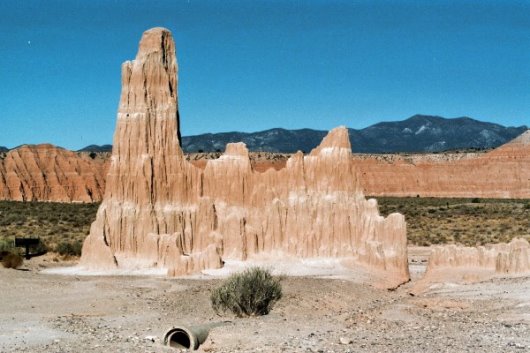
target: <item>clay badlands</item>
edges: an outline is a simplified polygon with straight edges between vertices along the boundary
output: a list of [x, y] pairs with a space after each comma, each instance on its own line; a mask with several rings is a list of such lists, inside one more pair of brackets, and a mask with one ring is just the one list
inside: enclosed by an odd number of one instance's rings
[[136, 59], [122, 65], [122, 91], [110, 167], [107, 177], [106, 192], [95, 221], [83, 247], [81, 265], [93, 270], [136, 269], [157, 267], [167, 269], [169, 275], [184, 275], [221, 267], [226, 260], [243, 260], [264, 254], [282, 257], [287, 255], [304, 258], [341, 258], [352, 266], [362, 266], [377, 285], [394, 287], [409, 280], [406, 247], [406, 229], [403, 215], [394, 214], [385, 219], [378, 214], [376, 200], [364, 200], [355, 172], [346, 128], [335, 128], [310, 155], [296, 154], [289, 159], [285, 168], [261, 173], [252, 169], [246, 147], [243, 143], [229, 144], [224, 155], [200, 169], [187, 162], [179, 145], [179, 131], [177, 85], [177, 68], [174, 43], [170, 32], [160, 29], [144, 32]]
[[[395, 287], [409, 281], [405, 220], [401, 214], [391, 214], [386, 220], [378, 214], [376, 200], [364, 198], [358, 178], [360, 170], [356, 170], [346, 128], [335, 128], [307, 157], [299, 152], [288, 159], [284, 168], [258, 172], [253, 170], [246, 147], [243, 143], [228, 144], [225, 153], [218, 159], [209, 161], [203, 169], [196, 167], [185, 159], [179, 144], [179, 122], [175, 47], [170, 31], [156, 28], [143, 33], [136, 60], [125, 62], [122, 67], [122, 89], [113, 149], [104, 198], [83, 248], [81, 266], [90, 270], [137, 269], [162, 268], [169, 276], [187, 275], [222, 267], [226, 261], [251, 259], [260, 255], [276, 256], [278, 261], [286, 256], [302, 258], [340, 258], [343, 264], [367, 272], [366, 281], [381, 287]], [[488, 261], [482, 261], [484, 252], [467, 252], [464, 260], [456, 262], [479, 268], [495, 263], [502, 273], [526, 273], [530, 268], [528, 242], [521, 240], [513, 246], [495, 248]], [[527, 133], [491, 154], [500, 158], [511, 156], [513, 170], [497, 176], [513, 179], [522, 184], [522, 192], [528, 191], [528, 179], [521, 177], [520, 166], [529, 160], [523, 152], [529, 141]], [[450, 262], [436, 261], [428, 267], [454, 265]], [[434, 259], [444, 258], [435, 254]]]
[[[411, 195], [530, 198], [529, 133], [487, 154], [455, 161], [437, 161], [433, 158], [393, 157], [389, 159], [352, 155], [346, 128], [334, 128], [310, 154], [294, 153], [282, 165], [271, 168], [257, 168], [243, 143], [229, 144], [219, 158], [195, 164], [187, 160], [180, 147], [177, 64], [172, 34], [163, 28], [155, 28], [143, 33], [136, 59], [122, 64], [122, 87], [112, 154], [109, 163], [40, 146], [8, 152], [1, 163], [0, 194], [4, 199], [72, 201], [102, 201], [76, 266], [39, 273], [40, 267], [50, 267], [43, 258], [30, 260], [27, 273], [0, 269], [0, 275], [11, 284], [1, 291], [5, 305], [0, 310], [0, 349], [7, 352], [112, 351], [135, 352], [172, 350], [161, 345], [162, 330], [170, 325], [220, 321], [208, 305], [208, 292], [219, 281], [213, 278], [241, 265], [265, 262], [293, 274], [299, 266], [326, 268], [324, 273], [303, 277], [289, 277], [284, 282], [286, 294], [272, 313], [264, 318], [236, 319], [212, 331], [202, 351], [327, 352], [405, 352], [474, 351], [497, 352], [529, 350], [530, 246], [525, 239], [482, 247], [445, 246], [433, 248], [407, 248], [406, 219], [398, 212], [382, 218], [375, 199], [366, 199], [364, 195]], [[27, 283], [32, 283], [26, 301], [18, 300]], [[46, 170], [51, 177], [35, 178], [35, 170]], [[140, 276], [113, 276], [121, 272]], [[145, 276], [149, 272], [164, 276]]]
[[[406, 155], [398, 154], [353, 154], [354, 166], [357, 171], [360, 185], [366, 195], [376, 196], [415, 197], [437, 197], [530, 198], [530, 132], [527, 132], [506, 144], [486, 153], [469, 152], [465, 153], [419, 154]], [[109, 167], [109, 153], [98, 153], [96, 158], [91, 158], [88, 153], [76, 153], [49, 145], [23, 146], [0, 155], [0, 200], [70, 202], [101, 202], [105, 191], [105, 177]], [[252, 166], [255, 171], [265, 171], [270, 168], [283, 169], [290, 154], [254, 153], [249, 154]], [[191, 163], [200, 168], [204, 168], [209, 160], [218, 158], [218, 153], [197, 153], [186, 156]]]

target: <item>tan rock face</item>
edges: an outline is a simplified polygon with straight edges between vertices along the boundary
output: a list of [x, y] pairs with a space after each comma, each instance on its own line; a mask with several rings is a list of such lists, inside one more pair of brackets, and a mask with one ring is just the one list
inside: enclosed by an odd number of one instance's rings
[[[464, 197], [505, 198], [530, 198], [530, 131], [510, 142], [488, 153], [476, 153], [416, 155], [353, 155], [356, 173], [360, 184], [367, 195], [383, 196]], [[30, 200], [60, 202], [100, 202], [105, 189], [105, 177], [110, 163], [108, 153], [99, 153], [94, 161], [90, 158], [88, 153], [75, 153], [50, 145], [24, 146], [6, 153], [0, 153], [0, 200]], [[279, 170], [285, 167], [289, 155], [256, 152], [249, 154], [253, 171], [263, 172], [269, 169]], [[217, 158], [218, 152], [186, 156], [194, 166], [204, 169], [209, 160]], [[20, 159], [22, 155], [29, 160], [25, 162]], [[6, 167], [4, 160], [9, 161]]]
[[493, 273], [502, 274], [515, 274], [524, 273], [530, 271], [530, 244], [524, 239], [515, 238], [509, 244], [503, 243], [486, 246], [474, 247], [464, 247], [453, 245], [440, 246], [434, 247], [427, 269], [427, 273], [439, 270], [441, 268], [461, 268], [469, 270], [478, 269], [488, 270]]
[[246, 146], [241, 143], [227, 145], [226, 152], [220, 158], [209, 161], [202, 170], [186, 160], [179, 146], [179, 134], [176, 64], [174, 45], [169, 30], [155, 28], [144, 33], [136, 59], [122, 66], [122, 90], [113, 150], [104, 199], [83, 247], [82, 265], [92, 269], [107, 269], [118, 268], [135, 269], [156, 267], [167, 269], [169, 275], [182, 275], [222, 266], [224, 261], [232, 259], [245, 260], [264, 253], [278, 256], [343, 258], [345, 263], [363, 267], [377, 285], [394, 286], [408, 280], [405, 220], [402, 215], [392, 214], [386, 219], [378, 215], [376, 200], [365, 200], [358, 185], [346, 128], [333, 129], [319, 147], [306, 157], [299, 153], [290, 157], [283, 169], [258, 172], [253, 169]]
[[389, 159], [355, 156], [355, 163], [359, 171], [361, 185], [367, 195], [380, 196], [391, 196], [454, 197], [515, 198], [530, 198], [530, 130], [516, 139], [490, 152], [473, 157], [456, 160], [445, 161], [442, 154], [440, 159], [416, 157], [412, 159], [406, 159], [400, 156]]
[[530, 273], [530, 244], [524, 239], [515, 238], [509, 244], [503, 243], [491, 245], [475, 247], [467, 247], [452, 245], [439, 246], [433, 247], [425, 275], [414, 288], [417, 293], [421, 291], [433, 283], [450, 282], [463, 283], [481, 281], [490, 279], [494, 277], [515, 276], [526, 275]]
[[88, 157], [84, 157], [70, 151], [50, 145], [26, 145], [10, 151], [0, 161], [0, 200], [30, 201], [77, 202], [96, 202], [102, 200], [105, 181], [106, 166], [104, 162], [94, 161]]

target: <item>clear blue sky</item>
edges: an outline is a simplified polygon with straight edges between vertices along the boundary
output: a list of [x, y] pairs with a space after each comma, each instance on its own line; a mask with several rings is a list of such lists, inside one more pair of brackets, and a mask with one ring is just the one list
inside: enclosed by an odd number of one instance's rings
[[466, 116], [513, 126], [530, 124], [530, 1], [260, 1], [256, 0], [240, 1], [123, 1], [119, 0], [63, 1], [1, 0], [0, 5], [0, 146], [14, 147], [20, 144], [48, 142], [76, 150], [89, 144], [111, 143], [120, 91], [120, 64], [134, 58], [142, 31], [155, 26], [168, 27], [176, 39], [179, 68], [179, 93], [183, 135], [225, 131], [257, 131], [275, 127], [328, 129], [340, 125], [361, 128], [380, 121], [401, 120], [418, 113], [451, 117]]

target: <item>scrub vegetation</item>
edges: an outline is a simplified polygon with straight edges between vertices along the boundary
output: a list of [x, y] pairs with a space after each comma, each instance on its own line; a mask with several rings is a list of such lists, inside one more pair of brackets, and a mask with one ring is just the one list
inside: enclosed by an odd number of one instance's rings
[[403, 198], [377, 197], [380, 211], [385, 216], [391, 213], [398, 212], [404, 214], [407, 222], [407, 231], [409, 243], [416, 245], [427, 246], [433, 244], [444, 244], [453, 243], [469, 246], [482, 245], [490, 243], [508, 242], [515, 237], [522, 237], [530, 241], [530, 200], [492, 199], [481, 199], [477, 198], [469, 199], [447, 198]]
[[40, 252], [47, 250], [56, 252], [62, 255], [79, 256], [81, 251], [81, 244], [89, 232], [90, 225], [94, 221], [99, 204], [88, 204], [33, 202], [0, 201], [0, 250], [11, 251], [15, 237], [23, 237], [40, 238], [42, 245], [35, 251]]
[[273, 277], [268, 270], [257, 267], [252, 267], [240, 273], [233, 274], [228, 278], [218, 287], [213, 290], [211, 294], [211, 301], [214, 311], [219, 315], [226, 312], [231, 312], [238, 317], [267, 315], [273, 306], [282, 296], [282, 288], [280, 283], [280, 279]]

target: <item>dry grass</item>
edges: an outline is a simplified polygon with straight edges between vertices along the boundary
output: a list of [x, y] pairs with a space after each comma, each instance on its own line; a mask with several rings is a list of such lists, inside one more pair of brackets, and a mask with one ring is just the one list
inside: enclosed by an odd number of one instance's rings
[[99, 204], [77, 204], [55, 203], [0, 201], [0, 245], [12, 244], [14, 237], [39, 237], [48, 249], [52, 250], [63, 249], [68, 246], [64, 244], [70, 244], [75, 247], [84, 240], [88, 234], [91, 223], [94, 221]]
[[522, 237], [530, 240], [530, 200], [480, 199], [432, 198], [397, 198], [383, 197], [378, 199], [380, 212], [385, 216], [393, 212], [400, 212], [406, 216], [409, 242], [415, 245], [424, 245], [454, 243], [471, 246], [491, 243], [508, 242], [515, 237]]

